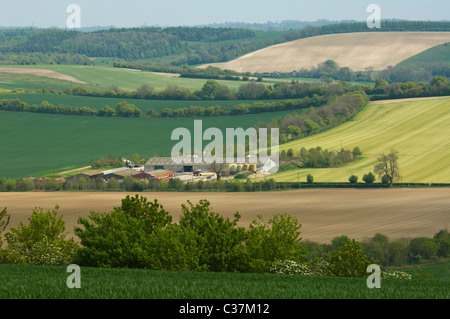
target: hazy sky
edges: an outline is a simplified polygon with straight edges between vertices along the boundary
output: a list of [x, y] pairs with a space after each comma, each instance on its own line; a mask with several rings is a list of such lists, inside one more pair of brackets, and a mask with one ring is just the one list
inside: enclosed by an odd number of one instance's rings
[[437, 20], [450, 20], [450, 0], [444, 0], [299, 0], [199, 0], [130, 0], [126, 1], [114, 0], [0, 0], [0, 26], [25, 26], [48, 27], [52, 26], [65, 27], [68, 16], [66, 9], [69, 4], [78, 4], [81, 9], [81, 27], [102, 26], [132, 27], [145, 25], [152, 26], [156, 25], [163, 26], [184, 25], [188, 26], [213, 23], [236, 22], [263, 23], [269, 21], [275, 22], [285, 20], [314, 21], [318, 19], [339, 20], [356, 20], [365, 21], [369, 15], [366, 11], [368, 4], [378, 4], [381, 8], [382, 19]]

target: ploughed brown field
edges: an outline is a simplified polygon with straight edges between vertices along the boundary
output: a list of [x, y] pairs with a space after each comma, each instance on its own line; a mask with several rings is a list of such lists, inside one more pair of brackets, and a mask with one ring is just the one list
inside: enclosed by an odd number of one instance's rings
[[[450, 227], [450, 188], [421, 189], [374, 189], [370, 190], [354, 189], [311, 189], [276, 192], [228, 193], [138, 193], [152, 201], [156, 198], [173, 217], [177, 222], [181, 211], [181, 205], [186, 204], [188, 199], [194, 204], [203, 198], [211, 202], [214, 211], [232, 219], [235, 212], [239, 211], [242, 216], [240, 226], [247, 226], [261, 213], [266, 221], [276, 213], [286, 213], [296, 216], [302, 225], [302, 238], [328, 244], [335, 236], [346, 235], [359, 241], [380, 232], [391, 239], [400, 238], [411, 238], [421, 236], [431, 237], [439, 230]], [[41, 207], [45, 210], [54, 208], [58, 204], [66, 222], [66, 230], [72, 235], [74, 227], [78, 225], [77, 220], [79, 216], [87, 216], [90, 211], [109, 212], [113, 207], [120, 206], [121, 200], [129, 193], [85, 192], [27, 192], [25, 193], [0, 193], [0, 209], [7, 208], [11, 218], [10, 226], [16, 227], [20, 221], [27, 223], [34, 207]], [[134, 196], [135, 192], [128, 194]]]

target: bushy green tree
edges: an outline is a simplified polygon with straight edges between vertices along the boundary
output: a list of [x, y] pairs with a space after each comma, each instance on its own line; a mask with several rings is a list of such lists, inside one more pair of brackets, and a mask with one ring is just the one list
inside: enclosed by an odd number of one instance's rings
[[[446, 258], [446, 257], [450, 256], [450, 234], [447, 229], [443, 229], [436, 233], [433, 238], [436, 242], [438, 246], [438, 257], [442, 257]], [[1, 230], [1, 223], [0, 225], [0, 232]]]
[[369, 184], [373, 184], [373, 183], [375, 180], [376, 179], [374, 174], [371, 172], [367, 173], [369, 174], [364, 174], [362, 179], [365, 183]]
[[367, 241], [362, 243], [363, 249], [366, 254], [371, 257], [377, 260], [381, 265], [389, 266], [389, 245], [390, 243], [388, 237], [380, 233], [377, 233], [371, 238]]
[[351, 175], [348, 180], [349, 180], [350, 183], [355, 184], [357, 183], [358, 179], [359, 178], [355, 175]]
[[212, 210], [210, 202], [206, 200], [201, 200], [195, 205], [188, 200], [188, 205], [182, 205], [182, 214], [179, 221], [179, 224], [183, 232], [188, 232], [191, 238], [195, 239], [199, 261], [199, 268], [211, 271], [243, 271], [242, 267], [244, 259], [244, 242], [246, 235], [245, 228], [236, 226], [241, 216], [237, 211], [233, 219], [225, 218]]
[[367, 275], [367, 267], [371, 264], [377, 264], [377, 262], [373, 260], [370, 260], [367, 256], [363, 254], [361, 244], [354, 239], [348, 240], [340, 250], [334, 252], [329, 261], [328, 267], [328, 272], [332, 275], [336, 276], [351, 277], [362, 277]]
[[59, 206], [57, 205], [53, 210], [44, 212], [42, 208], [34, 208], [32, 215], [28, 219], [29, 221], [28, 226], [20, 222], [17, 228], [10, 228], [10, 232], [5, 235], [8, 244], [4, 256], [6, 262], [13, 263], [39, 264], [42, 265], [63, 265], [72, 262], [78, 247], [73, 238], [67, 239], [67, 234], [65, 231], [65, 222], [62, 214], [58, 214]]
[[413, 262], [420, 262], [424, 259], [436, 259], [439, 247], [435, 240], [433, 238], [421, 237], [415, 237], [410, 242], [410, 257]]
[[300, 245], [301, 240], [300, 233], [301, 225], [295, 217], [287, 214], [275, 214], [266, 224], [262, 219], [261, 215], [251, 223], [247, 232], [247, 236], [245, 244], [248, 262], [248, 271], [253, 272], [268, 272], [273, 264], [277, 261], [288, 260], [299, 261], [306, 258], [305, 246]]
[[172, 218], [169, 214], [157, 200], [149, 202], [146, 197], [136, 195], [132, 197], [128, 195], [122, 202], [121, 207], [116, 207], [109, 213], [90, 212], [89, 217], [80, 217], [78, 221], [85, 228], [75, 227], [75, 234], [80, 238], [82, 246], [78, 252], [77, 260], [80, 264], [89, 266], [112, 267], [124, 267], [145, 268], [149, 267], [151, 258], [150, 251], [146, 248], [151, 246], [151, 235], [157, 230], [163, 229], [172, 222]]
[[307, 182], [308, 184], [312, 184], [314, 181], [314, 179], [312, 175], [310, 174], [308, 174], [307, 177]]

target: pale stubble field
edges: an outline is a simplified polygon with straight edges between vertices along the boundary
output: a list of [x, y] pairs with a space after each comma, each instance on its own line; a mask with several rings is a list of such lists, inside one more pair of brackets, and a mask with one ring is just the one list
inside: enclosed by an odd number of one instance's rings
[[[188, 193], [138, 193], [152, 201], [156, 198], [173, 217], [177, 223], [181, 212], [181, 204], [187, 204], [188, 199], [194, 204], [203, 199], [207, 199], [215, 212], [232, 219], [237, 210], [242, 215], [239, 225], [247, 227], [260, 213], [266, 221], [276, 213], [287, 213], [297, 217], [302, 226], [302, 238], [328, 244], [335, 236], [346, 235], [357, 240], [362, 240], [377, 233], [382, 233], [391, 239], [424, 236], [431, 237], [440, 230], [450, 227], [450, 188], [428, 188], [404, 189], [311, 189], [269, 192], [241, 193]], [[80, 216], [87, 216], [90, 211], [108, 212], [121, 203], [128, 193], [122, 192], [28, 192], [24, 193], [0, 193], [0, 209], [6, 206], [11, 218], [10, 226], [16, 227], [20, 221], [26, 223], [34, 207], [41, 207], [45, 210], [54, 208], [58, 204], [66, 222], [66, 229], [71, 236]], [[134, 196], [135, 192], [128, 194]]]

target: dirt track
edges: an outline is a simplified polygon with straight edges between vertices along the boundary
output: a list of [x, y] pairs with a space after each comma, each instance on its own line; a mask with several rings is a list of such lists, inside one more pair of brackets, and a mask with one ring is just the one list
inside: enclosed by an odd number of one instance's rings
[[[157, 198], [178, 222], [181, 207], [188, 199], [195, 203], [202, 199], [209, 199], [215, 212], [231, 218], [237, 210], [242, 214], [241, 225], [246, 226], [259, 214], [263, 214], [266, 220], [276, 213], [288, 213], [296, 216], [302, 225], [302, 238], [326, 243], [336, 236], [345, 235], [358, 240], [373, 236], [377, 232], [385, 234], [391, 239], [403, 237], [432, 236], [441, 229], [450, 227], [450, 189], [446, 188], [436, 189], [395, 189], [391, 190], [323, 189], [276, 192], [236, 193], [141, 193], [151, 200]], [[127, 193], [77, 193], [73, 192], [51, 193], [42, 193], [29, 192], [25, 193], [0, 193], [0, 209], [6, 206], [11, 216], [10, 226], [15, 226], [21, 221], [26, 222], [34, 207], [38, 206], [47, 209], [53, 208], [56, 204], [60, 205], [60, 210], [64, 215], [68, 232], [72, 232], [79, 216], [86, 216], [91, 211], [109, 211], [116, 206], [120, 206], [121, 199], [125, 197]]]

